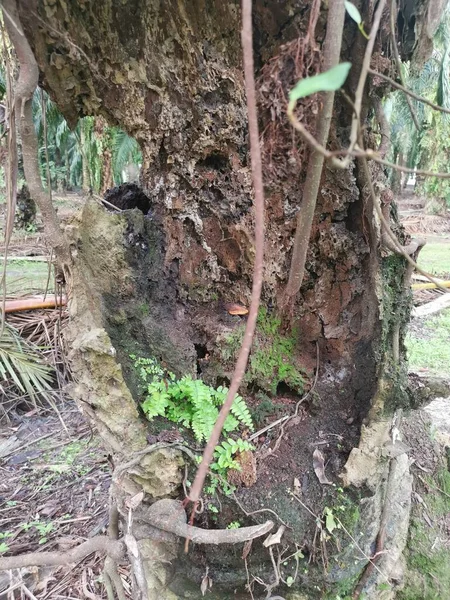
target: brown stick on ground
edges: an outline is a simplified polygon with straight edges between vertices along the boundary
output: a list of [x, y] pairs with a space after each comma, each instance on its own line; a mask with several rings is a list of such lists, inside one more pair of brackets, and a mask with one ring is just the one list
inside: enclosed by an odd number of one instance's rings
[[[310, 237], [324, 161], [324, 157], [322, 153], [314, 149], [309, 159], [307, 174], [303, 192], [302, 204], [298, 213], [295, 237], [288, 283], [282, 301], [282, 310], [286, 311], [291, 305], [301, 286], [304, 277], [306, 258]], [[345, 8], [343, 0], [330, 0], [326, 36], [324, 44], [324, 55], [323, 70], [327, 71], [339, 63], [345, 14]], [[322, 111], [320, 115], [317, 130], [317, 142], [325, 148], [328, 139], [334, 103], [335, 92], [329, 92], [324, 95]]]
[[253, 56], [252, 29], [252, 9], [251, 0], [242, 0], [242, 36], [243, 56], [248, 113], [251, 165], [255, 196], [254, 200], [255, 222], [255, 258], [251, 302], [249, 314], [242, 344], [228, 393], [203, 454], [202, 461], [198, 469], [187, 499], [195, 503], [199, 500], [208, 470], [225, 421], [228, 415], [245, 372], [256, 325], [263, 277], [264, 253], [264, 200], [263, 181], [257, 117]]

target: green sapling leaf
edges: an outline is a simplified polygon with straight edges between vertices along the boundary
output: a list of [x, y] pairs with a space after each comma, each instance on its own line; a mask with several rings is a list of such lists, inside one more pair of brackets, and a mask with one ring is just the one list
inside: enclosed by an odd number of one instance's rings
[[350, 17], [359, 25], [362, 23], [362, 19], [359, 11], [357, 7], [352, 3], [346, 0], [345, 0], [344, 5], [345, 3], [345, 8]]
[[300, 80], [292, 90], [289, 95], [289, 108], [292, 109], [297, 101], [302, 98], [318, 92], [329, 91], [335, 91], [342, 87], [348, 75], [351, 66], [351, 62], [344, 62], [323, 73]]

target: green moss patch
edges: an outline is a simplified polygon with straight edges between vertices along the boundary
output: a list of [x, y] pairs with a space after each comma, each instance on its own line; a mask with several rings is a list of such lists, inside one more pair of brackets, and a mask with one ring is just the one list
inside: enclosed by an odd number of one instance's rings
[[[244, 380], [247, 385], [266, 392], [272, 395], [276, 394], [280, 384], [283, 384], [296, 393], [301, 394], [304, 388], [305, 374], [299, 363], [299, 358], [296, 352], [297, 341], [295, 331], [288, 335], [281, 333], [281, 321], [277, 316], [270, 314], [265, 308], [261, 308], [258, 315], [257, 326], [247, 370]], [[222, 359], [226, 362], [234, 361], [239, 350], [244, 332], [244, 326], [240, 326], [225, 338], [221, 351]]]

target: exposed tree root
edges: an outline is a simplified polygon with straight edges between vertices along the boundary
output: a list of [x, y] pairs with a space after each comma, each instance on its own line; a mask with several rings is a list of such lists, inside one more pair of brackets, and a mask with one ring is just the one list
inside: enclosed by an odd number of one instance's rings
[[144, 520], [151, 525], [162, 530], [193, 541], [194, 543], [209, 544], [231, 544], [240, 543], [263, 536], [271, 530], [274, 525], [272, 521], [267, 521], [263, 524], [249, 527], [244, 527], [236, 529], [212, 530], [206, 530], [186, 524], [186, 515], [183, 509], [183, 503], [175, 500], [163, 499], [156, 502], [139, 516]]
[[3, 570], [15, 569], [30, 566], [58, 566], [73, 563], [80, 561], [93, 552], [105, 552], [115, 560], [120, 561], [124, 556], [124, 544], [120, 541], [112, 540], [107, 536], [97, 536], [90, 539], [76, 547], [66, 552], [34, 552], [11, 557], [0, 558], [0, 571]]

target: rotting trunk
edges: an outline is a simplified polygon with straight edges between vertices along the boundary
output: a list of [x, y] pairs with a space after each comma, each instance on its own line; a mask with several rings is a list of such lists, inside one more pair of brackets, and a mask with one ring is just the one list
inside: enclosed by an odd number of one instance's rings
[[[146, 446], [145, 428], [135, 404], [139, 392], [128, 354], [155, 356], [177, 374], [200, 372], [207, 381], [217, 384], [229, 378], [241, 321], [223, 309], [226, 302], [249, 303], [253, 254], [250, 174], [239, 33], [240, 9], [236, 2], [189, 0], [72, 3], [23, 0], [19, 2], [22, 21], [40, 67], [42, 83], [71, 124], [80, 116], [99, 114], [137, 139], [143, 151], [142, 183], [150, 209], [113, 215], [88, 202], [81, 216], [67, 226], [75, 261], [71, 303], [70, 358], [75, 381], [74, 396], [94, 421], [117, 461]], [[381, 423], [373, 430], [363, 427], [362, 442], [378, 449], [367, 458], [363, 448], [346, 471], [347, 482], [362, 485], [368, 497], [347, 524], [368, 556], [384, 520], [383, 497], [393, 502], [392, 473], [402, 470], [406, 497], [410, 484], [407, 466], [400, 458], [387, 469], [378, 461], [389, 430], [388, 414], [408, 401], [402, 387], [404, 367], [403, 334], [410, 304], [403, 284], [404, 260], [380, 251], [380, 233], [360, 166], [354, 163], [344, 172], [324, 166], [303, 283], [291, 321], [280, 328], [272, 312], [286, 284], [297, 211], [301, 202], [308, 154], [304, 143], [294, 138], [284, 113], [287, 91], [300, 77], [320, 71], [320, 42], [323, 38], [327, 12], [322, 8], [315, 35], [306, 41], [311, 3], [305, 1], [255, 2], [255, 56], [258, 67], [261, 129], [265, 164], [267, 225], [263, 323], [251, 361], [247, 379], [248, 393], [272, 393], [292, 399], [300, 389], [291, 369], [312, 379], [318, 350], [319, 374], [313, 399], [283, 436], [279, 450], [272, 455], [260, 449], [256, 484], [238, 491], [239, 501], [250, 511], [263, 507], [272, 509], [291, 526], [285, 541], [303, 547], [304, 555], [315, 557], [315, 521], [292, 497], [293, 477], [302, 483], [303, 503], [320, 513], [324, 506], [341, 500], [323, 490], [312, 472], [312, 452], [319, 440], [326, 458], [328, 476], [336, 480], [353, 448], [358, 444], [362, 423], [375, 403]], [[207, 566], [214, 585], [211, 597], [226, 598], [237, 588], [245, 597], [246, 569], [235, 548], [213, 550], [197, 545], [185, 556], [174, 541], [142, 541], [140, 584], [149, 599], [195, 597]], [[145, 489], [148, 499], [174, 494], [182, 479], [180, 453], [170, 449], [136, 466], [115, 488], [122, 514], [126, 515], [125, 496]], [[303, 592], [313, 599], [317, 589], [342, 587], [342, 596], [352, 589], [365, 562], [354, 564], [355, 548], [343, 537], [339, 567], [314, 568], [300, 581]], [[346, 91], [351, 95], [356, 87], [365, 41], [350, 19], [344, 29], [342, 58], [354, 61]], [[347, 145], [352, 113], [341, 96], [337, 99], [328, 147], [333, 150]], [[255, 542], [247, 563], [251, 573], [273, 584], [272, 563], [268, 552]], [[376, 44], [372, 67], [383, 71], [389, 69], [387, 13]], [[414, 31], [403, 18], [402, 40], [408, 42], [428, 16], [426, 3], [416, 3]], [[247, 519], [232, 501], [226, 500], [218, 524]], [[303, 119], [313, 128], [320, 106], [314, 96], [302, 102]], [[400, 364], [393, 364], [392, 340], [399, 324]], [[380, 198], [385, 191], [385, 173], [374, 168]], [[357, 490], [345, 496], [352, 516], [360, 494]], [[365, 23], [371, 23], [373, 2], [360, 5]], [[390, 527], [386, 549], [393, 548], [396, 527]], [[399, 530], [403, 531], [408, 513], [408, 499], [402, 499], [405, 508]], [[378, 478], [360, 478], [361, 469], [372, 469]], [[368, 95], [364, 96], [363, 119], [370, 117]], [[208, 513], [199, 520], [205, 526], [212, 526]], [[380, 86], [369, 91], [382, 96], [386, 89]], [[145, 196], [138, 194], [136, 205], [146, 205]], [[290, 348], [288, 358], [279, 347]], [[151, 534], [141, 526], [143, 538]]]

